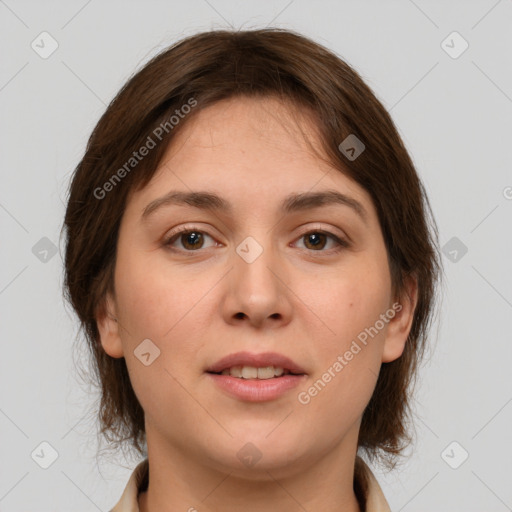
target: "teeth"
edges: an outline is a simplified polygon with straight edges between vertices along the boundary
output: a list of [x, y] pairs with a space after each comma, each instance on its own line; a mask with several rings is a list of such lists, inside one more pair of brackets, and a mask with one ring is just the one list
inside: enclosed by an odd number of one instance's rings
[[260, 379], [266, 379], [273, 378], [275, 375], [275, 371], [274, 367], [270, 367], [258, 368], [257, 371], [257, 378]]
[[241, 366], [237, 366], [230, 369], [231, 371], [230, 375], [238, 378], [241, 378], [242, 376], [242, 368]]
[[231, 368], [223, 370], [221, 373], [223, 375], [229, 375], [233, 377], [241, 378], [246, 379], [268, 379], [281, 376], [286, 373], [289, 374], [288, 370], [285, 372], [282, 367], [276, 367], [270, 366], [259, 368], [247, 366], [235, 366]]
[[241, 377], [245, 379], [254, 379], [258, 378], [258, 369], [254, 367], [244, 366], [243, 366], [241, 370]]

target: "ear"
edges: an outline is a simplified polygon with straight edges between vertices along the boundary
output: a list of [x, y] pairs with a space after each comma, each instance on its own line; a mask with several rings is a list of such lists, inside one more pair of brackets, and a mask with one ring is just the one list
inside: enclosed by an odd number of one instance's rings
[[120, 358], [124, 356], [122, 344], [119, 332], [120, 328], [117, 318], [115, 303], [109, 291], [104, 301], [98, 306], [96, 316], [97, 327], [100, 335], [100, 340], [103, 348], [107, 354], [114, 358]]
[[402, 354], [413, 322], [415, 310], [418, 298], [418, 285], [416, 277], [412, 276], [408, 276], [406, 280], [404, 296], [400, 298], [392, 307], [395, 312], [395, 316], [389, 321], [386, 336], [382, 358], [382, 362], [390, 362], [399, 358]]

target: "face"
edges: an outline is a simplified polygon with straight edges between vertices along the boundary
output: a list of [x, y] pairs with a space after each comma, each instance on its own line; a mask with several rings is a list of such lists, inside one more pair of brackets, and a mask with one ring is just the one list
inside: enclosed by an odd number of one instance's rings
[[[115, 295], [109, 298], [108, 307], [116, 322], [107, 316], [98, 319], [102, 345], [111, 357], [125, 357], [132, 385], [145, 413], [148, 445], [158, 443], [161, 450], [178, 451], [213, 468], [244, 472], [243, 455], [261, 456], [258, 469], [289, 472], [337, 450], [355, 450], [361, 417], [374, 389], [381, 363], [400, 357], [412, 320], [411, 308], [393, 298], [386, 248], [372, 200], [364, 189], [313, 153], [284, 105], [274, 99], [244, 99], [225, 100], [201, 111], [183, 127], [167, 151], [151, 183], [130, 197], [121, 223], [115, 273]], [[253, 367], [291, 367], [293, 362], [296, 375], [257, 379]], [[216, 369], [243, 365], [246, 379], [237, 377], [236, 368], [228, 376], [208, 373], [219, 360], [241, 352], [243, 358], [224, 361]], [[185, 204], [169, 197], [174, 193], [208, 192], [221, 200], [191, 199]], [[320, 148], [313, 123], [304, 117], [302, 127], [310, 140]], [[330, 192], [325, 201], [289, 199], [298, 194], [318, 194]], [[273, 368], [258, 375], [268, 377]]]

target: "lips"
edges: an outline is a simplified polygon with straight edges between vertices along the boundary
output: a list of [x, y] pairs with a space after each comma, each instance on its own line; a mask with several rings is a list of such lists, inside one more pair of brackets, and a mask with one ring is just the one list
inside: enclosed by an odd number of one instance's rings
[[306, 375], [305, 370], [292, 360], [284, 355], [273, 352], [266, 352], [257, 354], [248, 352], [238, 352], [229, 355], [219, 360], [205, 370], [208, 373], [220, 373], [224, 370], [237, 366], [246, 366], [258, 368], [262, 368], [272, 366], [282, 368], [292, 374], [299, 375]]

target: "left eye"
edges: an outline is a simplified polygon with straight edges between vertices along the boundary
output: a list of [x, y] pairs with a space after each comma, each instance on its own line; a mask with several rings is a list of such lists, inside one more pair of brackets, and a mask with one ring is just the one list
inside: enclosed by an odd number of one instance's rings
[[317, 252], [322, 249], [324, 249], [327, 244], [327, 240], [330, 239], [335, 242], [336, 247], [335, 250], [340, 250], [345, 247], [348, 247], [348, 243], [335, 235], [331, 233], [323, 231], [312, 231], [301, 235], [300, 240], [305, 240], [306, 249], [310, 249]]

